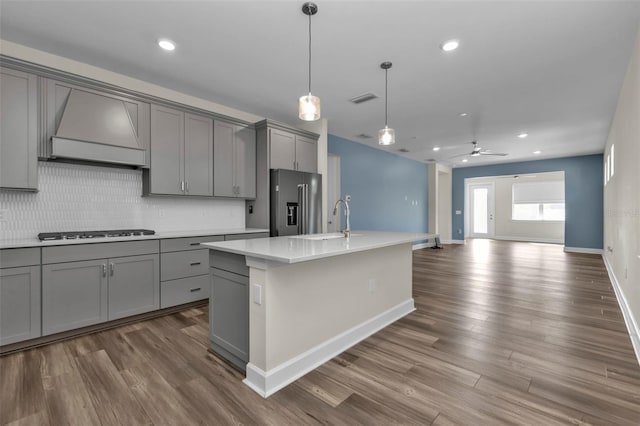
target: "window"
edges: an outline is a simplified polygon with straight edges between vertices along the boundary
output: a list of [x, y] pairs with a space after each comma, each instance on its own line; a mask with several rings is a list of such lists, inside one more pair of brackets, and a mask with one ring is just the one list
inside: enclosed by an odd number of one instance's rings
[[611, 165], [610, 163], [610, 177], [612, 178], [614, 175], [614, 165], [615, 161], [614, 156], [614, 149], [615, 147], [612, 143], [611, 147], [610, 152]]
[[544, 182], [539, 182], [517, 183], [512, 185], [512, 220], [531, 221], [565, 221], [564, 181], [546, 181]]

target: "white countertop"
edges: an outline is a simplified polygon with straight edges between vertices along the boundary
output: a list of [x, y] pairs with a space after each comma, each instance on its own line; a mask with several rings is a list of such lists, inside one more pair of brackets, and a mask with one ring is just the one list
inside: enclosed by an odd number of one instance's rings
[[329, 257], [424, 240], [434, 238], [436, 234], [369, 231], [354, 231], [349, 239], [343, 237], [330, 239], [306, 239], [310, 238], [322, 238], [322, 236], [334, 236], [339, 234], [321, 234], [298, 236], [290, 236], [219, 242], [202, 243], [201, 246], [216, 250], [238, 254], [256, 258], [291, 264]]
[[161, 231], [153, 235], [143, 236], [112, 237], [89, 239], [57, 240], [39, 241], [37, 237], [24, 239], [4, 240], [0, 240], [0, 249], [13, 248], [42, 247], [65, 245], [82, 244], [103, 243], [125, 241], [152, 240], [175, 238], [203, 236], [224, 235], [258, 233], [268, 233], [269, 229], [243, 228], [231, 228], [227, 229], [212, 229], [198, 230], [176, 231]]

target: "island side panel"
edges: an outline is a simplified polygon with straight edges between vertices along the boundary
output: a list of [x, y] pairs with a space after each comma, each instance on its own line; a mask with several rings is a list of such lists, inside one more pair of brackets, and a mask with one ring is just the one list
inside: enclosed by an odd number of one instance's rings
[[361, 325], [403, 303], [410, 301], [413, 308], [412, 291], [412, 252], [410, 242], [398, 245], [293, 264], [268, 267], [264, 272], [251, 269], [250, 282], [263, 285], [263, 297], [261, 309], [255, 309], [253, 301], [250, 312], [251, 318], [250, 363], [268, 373], [277, 367], [285, 364], [347, 331]]

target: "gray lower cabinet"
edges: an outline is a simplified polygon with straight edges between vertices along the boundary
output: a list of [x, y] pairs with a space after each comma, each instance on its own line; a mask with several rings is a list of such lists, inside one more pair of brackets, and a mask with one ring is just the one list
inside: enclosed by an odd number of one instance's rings
[[256, 137], [255, 130], [250, 127], [236, 125], [221, 121], [215, 121], [214, 126], [214, 196], [242, 198], [255, 198], [256, 194]]
[[150, 169], [143, 171], [143, 195], [174, 195], [213, 196], [213, 119], [158, 105], [151, 105], [151, 138]]
[[34, 338], [41, 336], [41, 311], [40, 306], [41, 294], [40, 266], [27, 266], [19, 267], [0, 269], [0, 346]]
[[108, 304], [108, 319], [112, 320], [159, 309], [160, 305], [159, 270], [158, 254], [135, 256], [109, 259]]
[[209, 298], [209, 250], [201, 248], [200, 243], [205, 242], [222, 241], [225, 237], [221, 235], [205, 236], [165, 239], [160, 241], [161, 259], [161, 292], [160, 307], [165, 308]]
[[46, 265], [42, 267], [43, 282], [42, 287], [42, 310], [43, 336], [108, 321], [108, 259], [93, 260]]
[[69, 245], [46, 247], [42, 249], [42, 335], [48, 335], [83, 327], [159, 309], [159, 301], [160, 297], [158, 240]]
[[245, 263], [244, 256], [215, 251], [211, 251], [211, 292], [209, 308], [210, 312], [210, 337], [211, 349], [238, 367], [245, 369], [249, 358], [249, 270]]
[[0, 67], [0, 188], [8, 189], [37, 190], [38, 113], [38, 79], [35, 75]]

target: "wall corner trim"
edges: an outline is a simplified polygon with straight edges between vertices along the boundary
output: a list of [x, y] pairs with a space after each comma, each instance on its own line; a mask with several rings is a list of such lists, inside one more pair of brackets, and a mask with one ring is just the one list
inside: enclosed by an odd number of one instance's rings
[[588, 248], [576, 247], [569, 247], [565, 246], [564, 248], [564, 252], [580, 253], [593, 254], [598, 254], [602, 255], [603, 253], [603, 249]]
[[611, 282], [626, 325], [639, 366], [640, 364], [640, 328], [633, 315], [623, 291], [607, 258], [603, 255], [602, 257]]
[[262, 397], [266, 398], [354, 345], [415, 310], [414, 299], [411, 298], [370, 319], [299, 355], [294, 358], [267, 371], [262, 370], [250, 362], [246, 365], [246, 377], [243, 382]]

